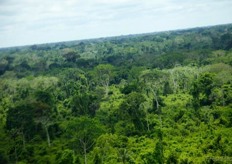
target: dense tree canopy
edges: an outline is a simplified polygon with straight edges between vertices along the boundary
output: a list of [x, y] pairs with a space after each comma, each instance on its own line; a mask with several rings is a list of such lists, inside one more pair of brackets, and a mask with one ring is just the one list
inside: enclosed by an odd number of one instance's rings
[[232, 25], [219, 26], [136, 35], [57, 43], [0, 49], [0, 163], [6, 164], [11, 163], [57, 163], [64, 164], [75, 163], [112, 164], [117, 163], [121, 164], [182, 163], [231, 163], [232, 157]]

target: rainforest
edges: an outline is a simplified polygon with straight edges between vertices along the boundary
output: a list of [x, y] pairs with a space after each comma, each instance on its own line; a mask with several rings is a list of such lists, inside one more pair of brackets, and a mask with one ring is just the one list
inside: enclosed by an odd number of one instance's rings
[[212, 164], [225, 164], [232, 163], [232, 24], [170, 31], [75, 41], [5, 48], [0, 48], [0, 164], [12, 163], [25, 164], [113, 164], [193, 164], [197, 163]]

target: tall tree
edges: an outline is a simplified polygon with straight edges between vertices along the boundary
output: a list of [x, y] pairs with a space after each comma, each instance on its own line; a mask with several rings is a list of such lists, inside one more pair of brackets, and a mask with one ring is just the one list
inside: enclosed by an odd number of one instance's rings
[[11, 139], [12, 145], [13, 143], [12, 148], [9, 144], [10, 149], [13, 153], [12, 152], [13, 158], [10, 160], [14, 160], [16, 163], [23, 158], [22, 156], [22, 152], [26, 152], [26, 142], [31, 140], [33, 137], [35, 133], [35, 123], [33, 119], [33, 109], [31, 105], [24, 102], [22, 102], [13, 107], [12, 107], [8, 110], [6, 120], [6, 128]]
[[17, 135], [21, 135], [22, 137], [24, 148], [25, 146], [26, 140], [27, 140], [31, 139], [34, 133], [35, 121], [34, 123], [33, 116], [33, 109], [31, 105], [24, 102], [22, 102], [14, 107], [10, 108], [7, 113], [6, 124], [6, 129], [12, 132], [14, 132], [13, 136]]
[[114, 67], [112, 65], [108, 64], [101, 64], [97, 66], [94, 69], [93, 75], [94, 77], [95, 75], [96, 81], [100, 86], [104, 88], [105, 96], [106, 97], [108, 96], [109, 90], [110, 81], [111, 81], [114, 75]]
[[161, 112], [162, 114], [161, 107], [160, 94], [162, 94], [164, 87], [165, 81], [167, 81], [168, 77], [167, 73], [161, 71], [156, 69], [152, 70], [146, 70], [141, 73], [140, 78], [140, 82], [143, 86], [144, 91], [145, 91], [147, 96], [150, 98], [154, 99], [154, 103], [155, 109], [157, 112], [159, 116], [160, 122], [161, 127], [162, 127], [162, 123]]
[[87, 164], [88, 162], [87, 154], [94, 145], [96, 140], [103, 132], [104, 131], [102, 126], [97, 120], [89, 118], [85, 116], [77, 118], [76, 118], [72, 120], [68, 121], [66, 125], [64, 125], [65, 129], [65, 136], [70, 139], [71, 144], [75, 144], [77, 146], [74, 146], [84, 154], [84, 163]]
[[145, 127], [144, 128], [145, 120], [145, 113], [142, 107], [142, 103], [146, 100], [145, 99], [142, 94], [134, 92], [131, 92], [122, 103], [119, 108], [118, 111], [119, 118], [123, 121], [127, 121], [131, 122], [134, 126], [136, 130], [136, 134], [137, 133], [143, 132]]
[[46, 133], [47, 141], [49, 147], [51, 146], [51, 142], [49, 130], [49, 126], [53, 124], [53, 119], [52, 117], [54, 113], [53, 108], [53, 99], [51, 94], [45, 91], [37, 91], [36, 94], [36, 102], [32, 103], [33, 104], [34, 112], [34, 118], [37, 123], [41, 123], [42, 124], [44, 128]]
[[194, 107], [197, 108], [201, 105], [211, 105], [212, 101], [211, 102], [210, 96], [214, 87], [214, 74], [210, 73], [204, 73], [200, 75], [198, 79], [195, 80], [193, 86], [192, 93], [194, 100]]

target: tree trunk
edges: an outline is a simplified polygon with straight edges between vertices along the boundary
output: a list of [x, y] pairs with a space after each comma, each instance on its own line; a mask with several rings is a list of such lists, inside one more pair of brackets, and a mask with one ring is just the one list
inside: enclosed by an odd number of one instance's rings
[[225, 94], [223, 89], [222, 92], [223, 93], [222, 100], [222, 105], [225, 106]]
[[158, 112], [160, 123], [161, 128], [162, 128], [162, 124], [161, 111], [159, 107], [160, 106], [158, 101], [158, 97], [156, 93], [154, 91], [154, 95], [156, 103], [156, 107]]
[[[150, 130], [149, 120], [148, 116], [146, 116], [147, 129], [149, 132]], [[149, 114], [145, 114], [147, 115]]]
[[107, 99], [109, 92], [109, 84], [105, 85], [105, 96]]
[[150, 127], [149, 122], [148, 112], [144, 104], [144, 108], [146, 115], [146, 120], [147, 130], [150, 131]]
[[160, 125], [162, 129], [162, 119], [160, 113], [159, 115]]
[[178, 85], [176, 80], [175, 82], [174, 74], [173, 71], [170, 71], [171, 77], [171, 79], [173, 83], [173, 92], [176, 93], [177, 93], [177, 89]]
[[44, 125], [46, 133], [48, 145], [50, 148], [51, 145], [50, 136], [48, 131], [48, 127], [45, 125]]
[[87, 144], [83, 143], [84, 154], [84, 158], [85, 164], [87, 164], [87, 150], [86, 145]]
[[22, 131], [22, 135], [23, 145], [24, 150], [25, 149], [25, 145], [26, 145], [24, 133]]
[[17, 164], [18, 162], [18, 160], [17, 149], [15, 145], [15, 151], [14, 149], [15, 153], [15, 163]]

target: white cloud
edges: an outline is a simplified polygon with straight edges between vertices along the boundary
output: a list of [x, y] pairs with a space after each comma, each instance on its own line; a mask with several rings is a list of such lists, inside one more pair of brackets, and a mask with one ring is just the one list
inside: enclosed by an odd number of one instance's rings
[[228, 23], [232, 23], [231, 11], [232, 11], [232, 0], [188, 0], [190, 1], [182, 0], [107, 0], [24, 0], [0, 0], [0, 47], [7, 46], [29, 44], [67, 40], [105, 36], [127, 34], [136, 33], [157, 31], [181, 28]]

